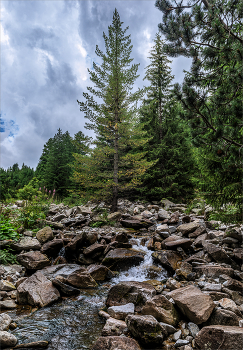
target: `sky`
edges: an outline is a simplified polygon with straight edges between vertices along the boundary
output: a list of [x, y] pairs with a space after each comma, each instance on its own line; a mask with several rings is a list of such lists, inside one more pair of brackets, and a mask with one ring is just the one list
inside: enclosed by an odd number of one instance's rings
[[[148, 56], [158, 29], [158, 25], [162, 19], [162, 13], [155, 6], [155, 0], [138, 0], [134, 1], [126, 0], [27, 0], [0, 0], [1, 9], [0, 28], [1, 40], [0, 63], [1, 67], [0, 92], [0, 111], [1, 115], [0, 124], [0, 166], [6, 169], [16, 163], [21, 167], [23, 163], [35, 169], [37, 165], [45, 143], [54, 136], [59, 128], [64, 132], [69, 131], [71, 136], [81, 130], [87, 135], [92, 135], [84, 127], [86, 119], [80, 110], [77, 100], [82, 101], [86, 87], [91, 85], [87, 68], [91, 69], [94, 62], [99, 63], [99, 59], [95, 53], [96, 44], [104, 51], [103, 31], [107, 34], [108, 26], [112, 24], [113, 9], [117, 8], [124, 27], [130, 26], [126, 34], [131, 34], [133, 63], [140, 63], [138, 73], [140, 77], [136, 80], [134, 88], [142, 87], [146, 84], [143, 80], [145, 68], [149, 63]], [[174, 82], [182, 82], [184, 75], [183, 69], [189, 70], [190, 60], [180, 56], [171, 63], [172, 73], [175, 77]]]

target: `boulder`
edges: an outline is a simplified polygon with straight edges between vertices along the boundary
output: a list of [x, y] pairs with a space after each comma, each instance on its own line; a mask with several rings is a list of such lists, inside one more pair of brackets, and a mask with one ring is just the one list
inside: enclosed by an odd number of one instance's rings
[[117, 306], [113, 306], [109, 307], [107, 311], [110, 316], [116, 319], [122, 320], [126, 320], [125, 319], [128, 314], [134, 314], [134, 309], [135, 311], [134, 304], [132, 303], [128, 303], [128, 304]]
[[142, 315], [151, 315], [155, 317], [159, 322], [163, 322], [169, 324], [173, 326], [176, 326], [179, 320], [179, 316], [173, 305], [165, 296], [161, 295], [157, 295], [152, 298], [146, 302], [141, 311]]
[[224, 274], [233, 277], [234, 273], [234, 269], [230, 268], [223, 267], [219, 265], [201, 265], [193, 268], [199, 277], [202, 275], [205, 275], [206, 277], [217, 278], [221, 275]]
[[91, 350], [141, 350], [141, 349], [138, 343], [133, 339], [123, 336], [124, 337], [116, 336], [109, 336], [107, 337], [100, 337], [93, 346]]
[[154, 261], [155, 262], [160, 264], [165, 268], [171, 272], [173, 273], [179, 266], [178, 263], [182, 260], [182, 256], [179, 253], [171, 251], [164, 250], [158, 251], [157, 251], [151, 254]]
[[0, 339], [1, 349], [4, 349], [14, 347], [17, 343], [17, 339], [14, 335], [9, 333], [6, 331], [0, 331]]
[[35, 238], [34, 238], [27, 236], [25, 236], [22, 238], [17, 242], [12, 242], [11, 248], [17, 251], [28, 250], [37, 250], [41, 249], [41, 245], [39, 241]]
[[119, 248], [111, 250], [106, 254], [106, 255], [102, 262], [102, 264], [103, 264], [113, 270], [126, 270], [130, 267], [136, 265], [138, 265], [142, 260], [143, 262], [145, 253], [132, 249]]
[[80, 294], [80, 290], [64, 283], [66, 279], [61, 276], [57, 276], [56, 278], [52, 280], [53, 285], [58, 289], [61, 294], [67, 296], [76, 295]]
[[52, 303], [57, 300], [61, 296], [57, 289], [53, 286], [52, 282], [45, 277], [39, 270], [30, 277], [18, 286], [17, 291], [17, 299], [19, 304], [29, 304], [34, 306], [43, 307], [48, 305]]
[[188, 237], [191, 238], [195, 238], [207, 232], [205, 227], [203, 226], [198, 226], [200, 227], [196, 228], [196, 230], [191, 233], [188, 234]]
[[237, 315], [241, 317], [242, 317], [241, 313], [238, 308], [236, 304], [233, 300], [223, 297], [225, 298], [220, 299], [219, 301], [219, 305], [223, 308], [227, 310], [229, 310], [233, 312]]
[[212, 326], [203, 327], [197, 335], [196, 334], [195, 341], [196, 349], [201, 350], [208, 350], [210, 349], [214, 350], [218, 349], [223, 350], [242, 350], [243, 338], [243, 328], [237, 327], [217, 325], [210, 325]]
[[128, 329], [126, 324], [124, 321], [115, 319], [115, 318], [110, 317], [110, 318], [106, 320], [106, 323], [103, 329], [102, 330], [102, 336], [114, 336], [112, 335], [118, 336], [122, 334], [126, 334], [128, 331]]
[[[47, 279], [51, 280], [57, 277], [57, 276], [61, 276], [65, 278], [66, 278], [72, 273], [77, 270], [80, 270], [80, 265], [76, 264], [57, 264], [59, 265], [55, 265], [49, 266], [44, 268], [41, 272]], [[85, 268], [82, 270], [85, 271]]]
[[229, 310], [219, 308], [215, 308], [212, 313], [209, 319], [207, 320], [206, 325], [216, 325], [233, 326], [237, 326], [239, 325], [239, 321], [243, 318], [238, 316], [235, 313]]
[[243, 248], [235, 248], [233, 251], [234, 256], [237, 261], [242, 262], [243, 260]]
[[164, 245], [166, 249], [170, 249], [175, 250], [179, 247], [181, 247], [183, 249], [189, 249], [191, 247], [192, 243], [191, 239], [187, 238], [184, 238], [180, 239], [168, 242], [163, 242]]
[[223, 283], [223, 286], [233, 291], [240, 292], [242, 295], [243, 293], [243, 283], [234, 279], [231, 278], [229, 279]]
[[192, 272], [192, 265], [184, 261], [178, 266], [180, 267], [176, 270], [176, 274], [179, 276], [181, 276], [186, 279], [191, 280], [194, 278], [195, 280], [195, 276], [196, 274]]
[[63, 240], [61, 239], [55, 239], [51, 241], [49, 241], [43, 245], [40, 251], [44, 254], [45, 254], [52, 257], [56, 256], [59, 252], [63, 246]]
[[66, 245], [65, 250], [67, 255], [72, 255], [75, 251], [80, 249], [81, 248], [83, 243], [85, 239], [85, 235], [83, 232], [78, 234]]
[[200, 224], [197, 222], [189, 222], [191, 223], [186, 223], [178, 226], [177, 228], [177, 232], [181, 232], [183, 235], [187, 235], [193, 232], [198, 228], [200, 227]]
[[52, 240], [54, 237], [53, 232], [51, 228], [52, 227], [47, 226], [37, 232], [36, 235], [36, 237], [41, 244], [46, 243], [48, 241]]
[[115, 221], [120, 219], [122, 214], [122, 213], [118, 211], [119, 212], [115, 212], [108, 214], [107, 219], [111, 221]]
[[84, 249], [83, 254], [86, 255], [91, 256], [91, 258], [94, 254], [99, 253], [103, 253], [106, 247], [105, 245], [99, 243], [95, 243], [91, 245], [88, 248]]
[[37, 270], [42, 269], [47, 266], [51, 265], [51, 263], [47, 256], [41, 253], [39, 252], [41, 251], [32, 251], [30, 252], [25, 253], [17, 255], [17, 261], [27, 269], [32, 270]]
[[106, 304], [107, 307], [125, 305], [129, 303], [133, 303], [136, 307], [140, 307], [144, 305], [146, 301], [150, 299], [156, 295], [156, 291], [154, 287], [148, 283], [142, 282], [129, 281], [125, 281], [117, 284], [110, 289], [107, 297]]
[[153, 316], [149, 315], [144, 316], [138, 315], [128, 315], [125, 320], [129, 331], [132, 335], [134, 337], [140, 342], [147, 347], [148, 345], [151, 349], [152, 346], [161, 345], [162, 342], [164, 337], [165, 331], [163, 327], [160, 324]]
[[8, 330], [9, 326], [10, 325], [12, 321], [11, 317], [7, 314], [5, 313], [1, 313], [0, 316], [0, 331], [3, 331]]
[[190, 286], [180, 288], [168, 293], [168, 296], [172, 298], [183, 314], [187, 316], [192, 323], [200, 324], [208, 320], [215, 306], [215, 305], [211, 297], [201, 292], [199, 288], [189, 285]]
[[109, 269], [105, 266], [101, 265], [90, 265], [87, 269], [87, 271], [92, 277], [95, 281], [104, 281], [104, 280], [112, 278], [114, 275], [114, 273]]
[[207, 241], [206, 240], [203, 244], [203, 248], [207, 251], [211, 258], [217, 262], [218, 263], [225, 263], [230, 265], [235, 269], [239, 269], [238, 265], [228, 256], [224, 249], [214, 244], [210, 243]]
[[154, 225], [153, 224], [150, 220], [146, 219], [138, 220], [139, 219], [134, 219], [130, 218], [132, 219], [128, 219], [120, 220], [120, 221], [123, 227], [136, 229], [147, 228], [150, 226]]
[[85, 271], [85, 269], [81, 268], [81, 269], [76, 271], [69, 275], [67, 279], [66, 278], [67, 283], [77, 288], [83, 289], [91, 288], [95, 288], [98, 286], [94, 279], [92, 278], [90, 274]]
[[0, 301], [0, 310], [11, 310], [17, 308], [17, 304], [12, 300], [2, 300], [4, 301]]
[[170, 219], [170, 215], [166, 210], [162, 209], [161, 208], [158, 212], [158, 219], [161, 220]]

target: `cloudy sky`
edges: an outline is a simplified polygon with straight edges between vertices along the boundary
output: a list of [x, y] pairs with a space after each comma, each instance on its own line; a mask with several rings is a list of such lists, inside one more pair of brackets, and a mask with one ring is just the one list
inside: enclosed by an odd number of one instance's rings
[[[93, 61], [98, 62], [95, 52], [96, 45], [104, 49], [102, 33], [107, 33], [107, 28], [111, 24], [114, 9], [117, 8], [125, 27], [129, 26], [128, 34], [131, 34], [133, 49], [132, 55], [134, 59], [133, 63], [140, 63], [139, 71], [140, 77], [136, 82], [136, 87], [143, 87], [144, 68], [150, 63], [147, 58], [163, 14], [154, 6], [155, 0], [118, 1], [92, 0], [2, 0], [0, 3], [1, 9], [1, 78], [0, 82], [1, 102], [0, 109], [1, 117], [0, 126], [1, 148], [0, 167], [7, 168], [17, 162], [21, 168], [23, 163], [35, 168], [41, 155], [44, 144], [61, 128], [63, 132], [68, 130], [72, 136], [81, 129], [86, 135], [89, 132], [84, 129], [85, 120], [77, 103], [77, 99], [82, 100], [82, 94], [90, 84], [87, 69], [92, 67]], [[184, 76], [183, 69], [189, 69], [190, 63], [187, 59], [181, 57], [174, 60], [172, 64], [172, 72], [175, 76], [175, 81], [181, 82]]]

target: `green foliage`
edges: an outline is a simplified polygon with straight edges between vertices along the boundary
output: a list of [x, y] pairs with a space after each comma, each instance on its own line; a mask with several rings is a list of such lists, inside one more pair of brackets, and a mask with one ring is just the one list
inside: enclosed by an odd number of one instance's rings
[[237, 224], [242, 222], [242, 214], [240, 210], [237, 206], [230, 204], [223, 208], [216, 210], [209, 215], [209, 220], [213, 220], [220, 221], [226, 224], [230, 224], [229, 223], [233, 224]]
[[[134, 93], [130, 92], [137, 77], [138, 64], [131, 64], [132, 60], [131, 56], [132, 48], [130, 35], [125, 35], [128, 27], [123, 30], [119, 14], [115, 8], [112, 25], [108, 27], [108, 35], [103, 33], [106, 51], [104, 54], [97, 46], [95, 52], [102, 61], [100, 65], [93, 63], [93, 70], [88, 70], [94, 87], [87, 87], [89, 93], [83, 93], [85, 102], [78, 102], [80, 106], [80, 111], [84, 112], [85, 116], [91, 122], [86, 124], [86, 128], [94, 130], [97, 137], [93, 143], [95, 147], [90, 149], [86, 155], [80, 154], [75, 154], [74, 171], [72, 178], [80, 188], [83, 195], [92, 195], [98, 199], [103, 198], [112, 199], [112, 210], [116, 211], [117, 205], [118, 193], [129, 190], [137, 186], [141, 181], [141, 177], [151, 164], [144, 159], [144, 152], [138, 151], [147, 141], [145, 134], [138, 122], [136, 103], [144, 92], [140, 90]], [[96, 101], [97, 96], [101, 102]]]
[[16, 261], [16, 256], [13, 254], [11, 249], [9, 248], [5, 248], [7, 249], [1, 249], [0, 252], [0, 264], [7, 265], [14, 264], [18, 264], [17, 259]]
[[16, 228], [8, 217], [2, 213], [0, 215], [0, 240], [17, 240], [19, 239], [19, 235]]
[[22, 208], [19, 216], [18, 219], [19, 224], [25, 228], [26, 229], [33, 229], [38, 227], [43, 224], [42, 223], [42, 222], [46, 217], [49, 207], [47, 204], [43, 205], [38, 203], [28, 203], [27, 207]]
[[207, 201], [218, 209], [222, 204], [233, 203], [241, 210], [243, 201], [242, 194], [242, 112], [243, 108], [242, 101], [243, 87], [242, 83], [243, 77], [243, 29], [242, 25], [243, 11], [242, 2], [233, 0], [215, 0], [207, 1], [201, 0], [197, 1], [182, 0], [179, 4], [174, 0], [157, 0], [156, 5], [163, 13], [163, 21], [159, 26], [167, 40], [166, 51], [172, 57], [182, 55], [192, 58], [191, 70], [186, 75], [182, 86], [176, 85], [175, 90], [176, 95], [183, 105], [184, 111], [183, 115], [190, 123], [194, 145], [200, 149], [203, 164], [201, 168], [202, 176], [200, 177], [201, 187], [207, 197]]

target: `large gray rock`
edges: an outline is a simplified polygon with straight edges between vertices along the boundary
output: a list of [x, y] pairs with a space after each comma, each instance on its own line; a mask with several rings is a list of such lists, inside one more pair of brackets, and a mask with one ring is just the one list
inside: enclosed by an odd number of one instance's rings
[[187, 316], [192, 323], [200, 324], [208, 320], [212, 312], [215, 307], [215, 305], [211, 297], [201, 292], [202, 291], [198, 288], [190, 285], [186, 287], [180, 288], [168, 293], [168, 296], [172, 298], [183, 314]]
[[130, 266], [138, 265], [142, 260], [143, 262], [144, 258], [145, 253], [132, 249], [118, 248], [112, 250], [108, 252], [102, 262], [102, 264], [106, 265], [108, 267], [113, 270], [127, 270]]
[[102, 335], [105, 336], [118, 336], [122, 334], [126, 334], [128, 331], [126, 323], [124, 321], [115, 319], [115, 318], [110, 317], [110, 318], [106, 320], [106, 323], [102, 331]]
[[163, 322], [171, 325], [176, 326], [179, 320], [179, 316], [176, 310], [173, 305], [165, 296], [161, 295], [157, 295], [152, 298], [146, 302], [141, 311], [142, 315], [151, 315], [155, 317], [159, 322]]
[[14, 347], [17, 343], [17, 339], [14, 335], [9, 333], [6, 331], [0, 331], [0, 341], [1, 349], [5, 349], [7, 348]]
[[164, 329], [160, 324], [153, 316], [149, 315], [144, 316], [138, 315], [128, 315], [125, 320], [127, 325], [128, 329], [134, 338], [135, 337], [142, 344], [146, 346], [153, 347], [151, 346], [161, 345], [162, 342], [165, 334], [165, 330]]
[[162, 209], [161, 208], [158, 212], [158, 219], [161, 220], [170, 219], [170, 215], [166, 210]]
[[17, 251], [28, 250], [32, 249], [33, 250], [37, 250], [41, 249], [41, 245], [39, 241], [35, 238], [29, 237], [30, 236], [25, 236], [22, 238], [17, 242], [12, 242], [11, 248]]
[[200, 224], [197, 222], [189, 222], [191, 223], [186, 223], [181, 225], [177, 227], [177, 232], [181, 232], [183, 235], [187, 235], [193, 232], [199, 227], [200, 227]]
[[47, 226], [37, 232], [36, 235], [36, 237], [41, 244], [46, 243], [48, 241], [52, 240], [54, 237], [53, 232], [51, 228], [52, 227]]
[[9, 326], [12, 321], [11, 317], [7, 314], [5, 313], [1, 313], [0, 316], [0, 331], [3, 331], [8, 330]]
[[123, 336], [124, 337], [116, 336], [108, 336], [106, 337], [100, 337], [93, 346], [91, 350], [141, 350], [141, 349], [138, 343], [133, 339]]
[[17, 255], [17, 261], [27, 269], [32, 270], [37, 270], [42, 269], [47, 266], [51, 265], [51, 263], [47, 256], [43, 254], [38, 251], [33, 251], [25, 253]]
[[[51, 280], [58, 276], [62, 276], [62, 277], [66, 278], [72, 273], [75, 271], [80, 270], [80, 265], [76, 264], [57, 264], [59, 265], [55, 265], [46, 267], [41, 271], [44, 276], [50, 280]], [[85, 269], [84, 270], [85, 272]]]
[[35, 306], [43, 307], [48, 305], [52, 303], [57, 300], [60, 296], [59, 291], [53, 286], [52, 282], [45, 277], [40, 271], [38, 271], [18, 286], [17, 291], [17, 299], [20, 304], [29, 304]]
[[226, 326], [218, 325], [213, 325], [202, 328], [195, 338], [196, 349], [201, 350], [208, 350], [210, 349], [214, 350], [218, 349], [223, 350], [242, 350], [243, 338], [243, 328], [237, 327]]
[[113, 306], [109, 307], [107, 311], [110, 316], [116, 319], [122, 320], [126, 320], [125, 319], [128, 314], [134, 314], [134, 309], [135, 311], [134, 304], [132, 303], [128, 303], [128, 304], [117, 306]]
[[129, 281], [125, 281], [119, 283], [111, 288], [109, 291], [106, 302], [106, 306], [109, 307], [114, 306], [125, 305], [129, 303], [133, 303], [137, 308], [141, 307], [145, 304], [147, 300], [151, 299], [152, 297], [156, 295], [156, 291], [154, 287], [148, 283], [142, 282]]

